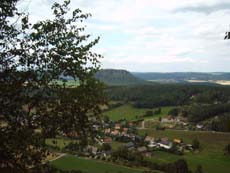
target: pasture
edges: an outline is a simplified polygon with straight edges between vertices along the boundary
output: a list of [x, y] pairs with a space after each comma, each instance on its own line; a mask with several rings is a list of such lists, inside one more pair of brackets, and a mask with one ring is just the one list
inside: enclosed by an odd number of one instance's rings
[[[155, 109], [140, 108], [136, 108], [130, 104], [126, 104], [121, 106], [120, 106], [104, 112], [103, 114], [108, 116], [110, 119], [115, 121], [118, 120], [126, 118], [124, 119], [128, 120], [137, 120], [137, 119], [142, 117], [146, 112], [147, 111], [154, 111]], [[154, 115], [150, 117], [145, 117], [145, 119], [149, 119], [154, 118], [163, 117], [168, 115], [169, 110], [170, 110], [174, 107], [161, 107], [161, 113], [156, 115]]]
[[105, 162], [96, 160], [92, 160], [84, 158], [80, 158], [72, 155], [69, 155], [65, 156], [50, 163], [54, 166], [60, 169], [65, 170], [79, 170], [83, 171], [87, 173], [139, 173], [143, 172], [143, 170], [135, 168], [125, 167], [127, 166], [116, 165], [112, 163]]
[[164, 137], [168, 137], [169, 139], [180, 138], [186, 143], [191, 143], [194, 138], [198, 139], [201, 145], [201, 150], [197, 153], [191, 153], [193, 152], [185, 153], [182, 157], [174, 154], [163, 152], [158, 151], [153, 153], [155, 154], [149, 159], [155, 162], [164, 163], [175, 161], [181, 158], [183, 158], [187, 160], [190, 169], [194, 171], [196, 169], [197, 165], [201, 164], [203, 168], [203, 173], [215, 173], [219, 172], [224, 173], [230, 173], [230, 156], [225, 156], [223, 150], [226, 145], [230, 143], [230, 133], [218, 133], [208, 132], [186, 131], [167, 130], [163, 131], [157, 131], [149, 129], [148, 130], [140, 130], [139, 133], [143, 135], [146, 133], [151, 136], [158, 138]]

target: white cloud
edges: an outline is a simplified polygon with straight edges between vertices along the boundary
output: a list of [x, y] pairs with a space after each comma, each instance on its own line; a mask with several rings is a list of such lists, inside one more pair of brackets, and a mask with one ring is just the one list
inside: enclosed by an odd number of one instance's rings
[[[92, 13], [93, 17], [86, 22], [87, 26], [87, 31], [94, 36], [101, 36], [101, 42], [96, 46], [95, 51], [104, 55], [103, 63], [103, 67], [110, 68], [124, 68], [134, 71], [149, 71], [153, 70], [151, 64], [161, 64], [154, 69], [161, 71], [228, 71], [228, 67], [230, 54], [230, 42], [223, 39], [225, 33], [229, 28], [228, 22], [230, 18], [229, 12], [224, 9], [213, 10], [210, 14], [186, 10], [186, 11], [174, 12], [180, 9], [195, 7], [205, 7], [205, 9], [212, 8], [219, 4], [219, 8], [223, 3], [229, 3], [229, 0], [195, 0], [191, 1], [185, 0], [109, 0], [72, 0], [71, 5], [71, 9], [79, 8], [86, 12]], [[51, 17], [50, 8], [52, 4], [50, 0], [32, 0], [29, 6], [29, 11], [33, 22]], [[29, 1], [23, 1], [19, 7], [23, 7]]]

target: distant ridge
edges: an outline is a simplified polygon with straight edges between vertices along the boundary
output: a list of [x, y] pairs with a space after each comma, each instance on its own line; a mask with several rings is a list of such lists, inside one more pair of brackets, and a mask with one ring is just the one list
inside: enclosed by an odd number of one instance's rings
[[101, 69], [103, 70], [98, 71], [95, 76], [96, 78], [97, 79], [103, 82], [108, 85], [132, 85], [143, 84], [148, 83], [144, 80], [134, 76], [129, 72], [126, 70], [107, 69]]
[[203, 80], [207, 81], [214, 80], [230, 80], [230, 73], [224, 72], [214, 72], [210, 73], [196, 72], [176, 72], [168, 73], [150, 72], [133, 72], [132, 74], [136, 77], [140, 78], [144, 80], [170, 80], [177, 81], [182, 82], [180, 81], [197, 80]]

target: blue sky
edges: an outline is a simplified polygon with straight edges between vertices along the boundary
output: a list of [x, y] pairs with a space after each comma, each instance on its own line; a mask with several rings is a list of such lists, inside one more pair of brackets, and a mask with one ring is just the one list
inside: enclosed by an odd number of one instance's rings
[[[94, 38], [98, 36], [102, 37], [99, 43], [94, 49], [94, 51], [103, 55], [104, 57], [101, 61], [103, 68], [126, 69], [130, 71], [151, 72], [185, 72], [189, 71], [210, 72], [230, 72], [230, 41], [224, 40], [224, 35], [226, 31], [230, 30], [229, 26], [230, 22], [230, 0], [72, 0], [71, 5], [71, 9], [79, 8], [86, 12], [90, 12], [93, 16], [84, 23], [87, 25], [87, 33], [91, 33]], [[22, 9], [29, 4], [27, 12], [29, 12], [31, 21], [34, 22], [52, 17], [50, 8], [54, 0], [21, 0], [19, 5]]]

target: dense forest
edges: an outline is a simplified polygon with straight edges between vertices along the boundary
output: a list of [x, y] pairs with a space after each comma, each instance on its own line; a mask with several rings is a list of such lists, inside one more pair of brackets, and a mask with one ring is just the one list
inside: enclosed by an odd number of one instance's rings
[[[224, 86], [208, 86], [202, 85], [180, 84], [153, 84], [151, 85], [146, 85], [124, 86], [112, 86], [107, 88], [106, 93], [110, 100], [127, 102], [132, 103], [134, 107], [139, 108], [155, 108], [165, 106], [177, 106], [175, 116], [181, 115], [187, 118], [192, 123], [198, 123], [205, 120], [218, 116], [225, 117], [225, 113], [230, 113], [230, 87]], [[220, 129], [218, 125], [229, 117], [227, 116], [226, 118], [222, 118], [214, 121], [209, 125], [210, 129]], [[227, 124], [226, 127], [222, 127], [221, 131], [229, 129]]]
[[153, 85], [127, 86], [118, 86], [108, 87], [107, 92], [108, 97], [112, 100], [134, 102], [135, 107], [144, 108], [152, 108], [162, 106], [176, 106], [190, 104], [195, 102], [198, 103], [208, 104], [221, 103], [227, 103], [230, 98], [230, 88], [223, 86], [207, 86], [183, 84], [151, 84]]

